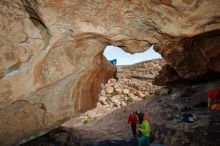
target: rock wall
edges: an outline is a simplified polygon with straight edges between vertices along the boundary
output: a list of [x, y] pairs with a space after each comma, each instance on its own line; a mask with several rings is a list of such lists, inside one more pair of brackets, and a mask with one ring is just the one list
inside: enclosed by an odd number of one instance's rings
[[0, 113], [1, 117], [0, 124], [0, 145], [10, 145], [24, 142], [50, 130], [58, 125], [65, 119], [78, 113], [84, 111], [93, 107], [97, 101], [97, 96], [100, 89], [100, 84], [106, 82], [115, 72], [114, 66], [108, 64], [106, 59], [102, 55], [105, 47], [110, 44], [118, 46], [131, 53], [144, 51], [148, 47], [154, 44], [156, 49], [181, 78], [194, 78], [211, 70], [219, 72], [220, 68], [219, 36], [220, 6], [219, 0], [126, 0], [119, 0], [115, 1], [107, 0], [35, 0], [0, 0], [0, 71]]

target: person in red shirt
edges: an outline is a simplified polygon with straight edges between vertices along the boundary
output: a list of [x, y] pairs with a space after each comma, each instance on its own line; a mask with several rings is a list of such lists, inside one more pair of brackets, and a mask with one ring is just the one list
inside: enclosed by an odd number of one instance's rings
[[128, 120], [128, 124], [131, 124], [131, 129], [134, 137], [136, 137], [136, 126], [138, 123], [137, 116], [136, 118], [135, 112], [133, 112], [129, 115]]
[[208, 92], [208, 108], [213, 109], [211, 110], [216, 109], [212, 107], [216, 107], [216, 105], [214, 106], [211, 105], [219, 103], [218, 104], [220, 103], [218, 102], [216, 102], [220, 100], [220, 90], [214, 89], [210, 90]]
[[209, 90], [208, 93], [208, 97], [212, 99], [214, 99], [220, 96], [220, 90], [214, 89], [213, 90]]

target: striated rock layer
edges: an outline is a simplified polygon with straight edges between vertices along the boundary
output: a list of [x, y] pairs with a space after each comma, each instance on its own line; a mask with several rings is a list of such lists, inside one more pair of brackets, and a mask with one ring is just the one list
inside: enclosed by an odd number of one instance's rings
[[106, 59], [102, 55], [105, 47], [110, 44], [118, 46], [131, 53], [144, 51], [148, 47], [154, 44], [156, 49], [163, 57], [179, 77], [190, 79], [205, 74], [211, 70], [220, 72], [219, 32], [220, 26], [220, 4], [219, 0], [122, 0], [113, 1], [108, 0], [0, 0], [0, 7], [0, 104], [0, 145], [11, 145], [24, 142], [46, 132], [62, 123], [65, 119], [78, 113], [84, 111], [93, 107], [97, 101], [97, 96], [100, 89], [100, 84], [106, 82], [115, 72], [115, 67], [108, 64]]

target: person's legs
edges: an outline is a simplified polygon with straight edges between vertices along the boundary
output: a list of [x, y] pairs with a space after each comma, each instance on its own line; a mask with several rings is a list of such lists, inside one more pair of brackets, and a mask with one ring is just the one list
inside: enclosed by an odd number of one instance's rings
[[133, 135], [134, 136], [136, 136], [136, 125], [132, 125], [131, 123], [131, 127]]
[[144, 142], [142, 136], [137, 138], [138, 142], [138, 146], [142, 146], [142, 145]]
[[146, 144], [145, 146], [150, 146], [150, 138], [149, 137], [145, 137], [146, 139], [145, 138]]
[[149, 140], [150, 139], [143, 135], [140, 137], [138, 137], [138, 146], [150, 146]]
[[143, 135], [142, 136], [137, 138], [138, 140], [138, 146], [150, 146], [150, 141], [149, 137], [147, 137]]

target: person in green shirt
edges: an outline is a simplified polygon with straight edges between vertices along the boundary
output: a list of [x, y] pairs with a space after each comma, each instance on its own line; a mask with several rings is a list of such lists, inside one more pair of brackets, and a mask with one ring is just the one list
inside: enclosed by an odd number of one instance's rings
[[150, 126], [149, 117], [148, 115], [144, 115], [144, 119], [142, 123], [139, 128], [139, 131], [141, 131], [141, 137], [138, 137], [138, 146], [143, 146], [143, 144], [145, 144], [144, 146], [150, 146], [150, 128], [151, 128]]

